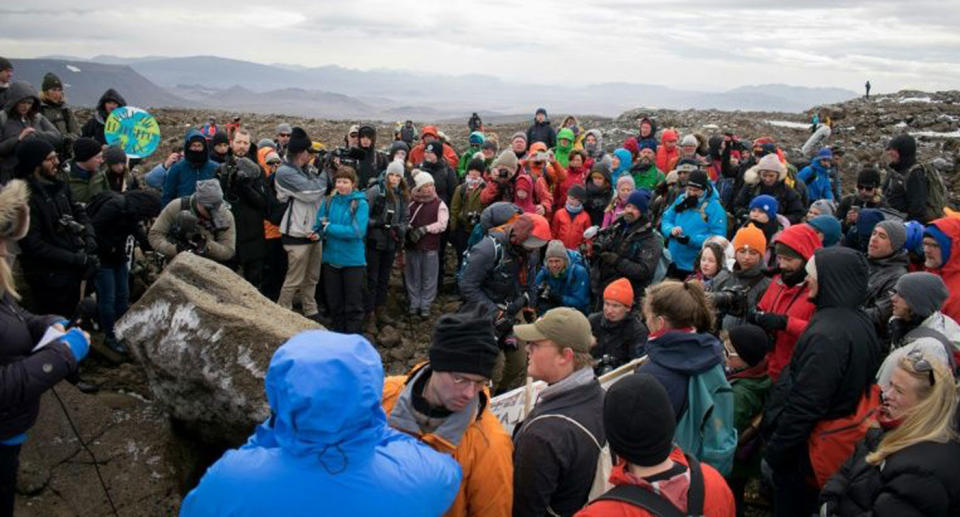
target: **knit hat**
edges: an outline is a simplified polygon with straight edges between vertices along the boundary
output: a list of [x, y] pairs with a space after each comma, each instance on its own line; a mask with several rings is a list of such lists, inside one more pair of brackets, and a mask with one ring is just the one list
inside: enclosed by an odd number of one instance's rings
[[665, 143], [668, 142], [676, 142], [678, 139], [678, 135], [676, 131], [671, 129], [666, 129], [668, 130], [664, 130], [661, 136], [661, 141]]
[[750, 366], [755, 366], [763, 360], [770, 348], [770, 341], [768, 336], [764, 330], [756, 325], [748, 324], [744, 324], [730, 329], [728, 333], [731, 344], [741, 358]]
[[404, 164], [402, 160], [394, 160], [386, 167], [386, 175], [396, 175], [403, 176], [405, 171]]
[[811, 208], [816, 209], [819, 215], [827, 215], [834, 216], [835, 212], [835, 206], [833, 202], [829, 200], [825, 199], [820, 199], [811, 203]]
[[471, 145], [479, 145], [484, 143], [485, 139], [483, 133], [479, 131], [475, 131], [470, 133], [468, 140]]
[[484, 140], [484, 141], [481, 145], [481, 149], [484, 150], [491, 150], [495, 152], [497, 151], [498, 147], [498, 145], [496, 141], [492, 140]]
[[14, 68], [12, 64], [7, 58], [1, 57], [0, 58], [0, 71], [6, 70]]
[[878, 223], [874, 228], [881, 228], [885, 231], [889, 238], [893, 252], [896, 253], [904, 248], [906, 241], [906, 228], [902, 222], [894, 220], [885, 220]]
[[17, 173], [23, 176], [33, 173], [47, 157], [50, 153], [55, 151], [55, 148], [44, 138], [35, 137], [26, 139], [16, 144], [16, 152], [17, 162], [16, 169]]
[[934, 224], [929, 224], [924, 231], [924, 237], [932, 237], [939, 244], [941, 252], [941, 264], [947, 264], [951, 257], [952, 239], [948, 236]]
[[547, 244], [544, 260], [551, 258], [560, 258], [568, 262], [569, 260], [566, 249], [562, 241], [554, 239]]
[[618, 177], [616, 184], [616, 190], [620, 191], [619, 190], [621, 183], [629, 184], [632, 189], [635, 189], [635, 180], [631, 175], [627, 174], [623, 174]]
[[784, 174], [785, 170], [784, 166], [777, 155], [778, 154], [772, 153], [766, 155], [761, 158], [756, 166], [758, 173], [764, 171], [775, 171], [780, 175]]
[[370, 125], [365, 124], [360, 126], [357, 132], [359, 137], [367, 137], [372, 139], [376, 139], [376, 129]]
[[546, 118], [547, 115], [547, 112], [544, 107], [540, 107], [536, 110], [535, 115], [543, 114]]
[[[289, 123], [281, 123], [276, 126], [276, 134], [292, 134], [292, 128]], [[259, 143], [258, 146], [259, 148]]]
[[435, 181], [432, 175], [419, 169], [415, 169], [412, 174], [414, 181], [413, 191], [417, 191], [423, 187], [427, 185], [431, 185], [435, 183]]
[[905, 300], [912, 313], [920, 318], [924, 319], [940, 309], [949, 296], [949, 292], [941, 276], [927, 272], [906, 273], [898, 279], [892, 291]]
[[739, 250], [744, 248], [748, 248], [756, 251], [762, 254], [765, 252], [767, 244], [766, 238], [762, 230], [752, 224], [748, 224], [738, 230], [734, 237], [733, 242], [734, 250]]
[[611, 450], [618, 456], [637, 466], [655, 466], [666, 460], [673, 449], [673, 442], [676, 426], [676, 418], [671, 401], [664, 387], [657, 378], [647, 372], [625, 376], [608, 389], [604, 398], [603, 416], [604, 430]]
[[532, 324], [517, 325], [513, 327], [514, 335], [520, 340], [530, 342], [548, 339], [563, 347], [568, 347], [579, 353], [588, 353], [595, 342], [589, 321], [583, 313], [570, 307], [558, 307], [549, 310]]
[[694, 135], [688, 134], [682, 139], [680, 145], [681, 147], [688, 146], [699, 146], [699, 143]]
[[657, 145], [655, 140], [650, 138], [640, 140], [638, 143], [638, 153], [645, 149], [650, 149], [655, 153], [657, 149]]
[[211, 145], [214, 146], [220, 144], [229, 144], [229, 139], [225, 131], [217, 131], [211, 139]]
[[94, 157], [101, 152], [102, 148], [101, 144], [97, 141], [91, 138], [85, 137], [81, 137], [73, 142], [73, 151], [75, 162], [84, 162]]
[[256, 145], [257, 149], [261, 149], [266, 148], [276, 149], [277, 147], [276, 143], [272, 140], [268, 138], [264, 138], [259, 140]]
[[860, 246], [861, 251], [866, 252], [869, 240], [874, 228], [877, 224], [885, 219], [885, 213], [877, 209], [870, 209], [866, 208], [861, 210], [856, 223], [856, 234], [858, 241], [856, 244]]
[[491, 166], [491, 170], [495, 170], [499, 168], [506, 168], [512, 173], [516, 171], [518, 164], [518, 159], [515, 153], [510, 149], [506, 149], [494, 160]]
[[582, 202], [586, 199], [586, 191], [584, 186], [580, 184], [575, 184], [570, 187], [567, 193], [568, 198], [572, 198]]
[[468, 312], [453, 314], [446, 314], [440, 317], [436, 324], [433, 341], [428, 353], [431, 369], [440, 372], [453, 372], [475, 374], [488, 378], [492, 376], [499, 352], [492, 319], [489, 315], [483, 313], [482, 309], [478, 308]]
[[510, 141], [512, 142], [515, 140], [519, 138], [523, 140], [525, 144], [528, 142], [526, 134], [522, 131], [518, 131], [512, 135]]
[[904, 248], [908, 251], [922, 257], [923, 253], [922, 242], [924, 229], [923, 224], [912, 220], [905, 223], [906, 240], [905, 241]]
[[627, 202], [628, 205], [633, 205], [639, 209], [641, 213], [646, 213], [648, 209], [650, 200], [650, 192], [645, 189], [635, 189], [629, 196]]
[[812, 226], [801, 224], [797, 224], [788, 227], [778, 234], [774, 239], [776, 255], [783, 255], [806, 261], [811, 257], [816, 250], [822, 248], [822, 243]]
[[273, 151], [267, 153], [265, 157], [265, 163], [269, 164], [276, 163], [282, 163], [282, 160], [277, 152]]
[[778, 200], [772, 196], [768, 195], [759, 195], [752, 199], [749, 205], [749, 209], [752, 210], [756, 208], [765, 212], [770, 220], [771, 221], [776, 220], [779, 207]]
[[288, 146], [288, 154], [295, 155], [303, 152], [311, 148], [312, 142], [305, 130], [299, 127], [293, 127], [290, 133], [291, 134]]
[[41, 90], [44, 91], [50, 90], [55, 88], [59, 89], [63, 89], [63, 85], [61, 80], [55, 73], [49, 72], [43, 76]]
[[834, 246], [840, 240], [842, 229], [840, 222], [835, 217], [827, 215], [820, 215], [807, 221], [807, 224], [815, 230], [823, 235], [823, 247], [829, 247]]
[[629, 307], [633, 306], [634, 300], [634, 292], [631, 282], [626, 278], [621, 277], [610, 283], [603, 291], [603, 299], [615, 301]]
[[858, 186], [872, 187], [875, 188], [880, 186], [881, 180], [879, 171], [871, 167], [863, 168], [858, 174], [857, 181]]
[[709, 178], [706, 172], [702, 168], [698, 168], [690, 173], [687, 180], [687, 186], [699, 188], [702, 190], [707, 190], [710, 184]]
[[197, 203], [205, 207], [214, 209], [219, 207], [223, 201], [223, 193], [219, 181], [215, 179], [196, 181], [196, 190], [194, 196]]
[[103, 157], [106, 165], [121, 164], [121, 163], [126, 164], [127, 160], [127, 156], [122, 147], [113, 144], [103, 151]]
[[829, 147], [822, 147], [819, 151], [816, 157], [823, 159], [832, 159], [834, 155], [832, 151]]

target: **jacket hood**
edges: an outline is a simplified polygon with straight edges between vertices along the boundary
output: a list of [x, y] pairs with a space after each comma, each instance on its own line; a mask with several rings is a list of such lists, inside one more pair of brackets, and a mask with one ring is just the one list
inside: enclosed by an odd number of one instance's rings
[[587, 134], [588, 135], [593, 135], [597, 142], [597, 150], [602, 150], [603, 146], [603, 139], [602, 132], [598, 129], [591, 129], [585, 132], [585, 138]]
[[620, 174], [630, 170], [632, 166], [632, 155], [629, 150], [623, 148], [619, 148], [614, 151], [614, 154], [620, 159], [620, 164], [618, 168], [612, 174], [619, 177]]
[[819, 237], [811, 226], [803, 224], [793, 225], [783, 230], [774, 240], [775, 243], [779, 242], [787, 246], [802, 256], [804, 260], [808, 260], [814, 254], [816, 250], [822, 247]]
[[648, 117], [643, 117], [638, 124], [638, 130], [640, 125], [641, 125], [645, 122], [649, 123], [651, 127], [651, 132], [648, 137], [644, 137], [638, 133], [637, 140], [644, 138], [656, 138], [657, 128], [656, 121]]
[[850, 248], [838, 247], [817, 250], [814, 255], [816, 264], [818, 290], [815, 303], [818, 309], [827, 308], [840, 308], [857, 309], [866, 298], [869, 275], [869, 269], [867, 260], [864, 255]]
[[935, 226], [949, 238], [951, 242], [951, 249], [949, 257], [943, 257], [943, 263], [939, 270], [943, 273], [952, 273], [960, 271], [960, 219], [951, 217], [946, 217], [932, 221], [930, 225]]
[[480, 223], [483, 228], [488, 229], [509, 223], [513, 218], [521, 214], [522, 210], [512, 203], [501, 201], [492, 204], [481, 212]]
[[560, 143], [559, 143], [561, 139], [566, 139], [570, 142], [566, 149], [572, 149], [574, 144], [575, 138], [574, 132], [570, 129], [565, 127], [556, 134], [557, 145], [558, 149], [561, 148]]
[[315, 454], [334, 463], [349, 460], [349, 452], [370, 451], [383, 435], [386, 427], [386, 416], [381, 405], [384, 380], [381, 359], [373, 347], [361, 336], [340, 334], [318, 330], [298, 333], [278, 349], [270, 363], [265, 382], [267, 398], [272, 411], [269, 427], [278, 445], [297, 456]]
[[911, 166], [916, 162], [916, 141], [912, 136], [905, 134], [894, 137], [887, 146], [887, 149], [893, 149], [899, 152], [899, 162], [893, 166], [897, 170], [902, 171]]
[[649, 340], [646, 349], [651, 360], [671, 370], [687, 374], [696, 374], [704, 371], [714, 366], [720, 362], [722, 357], [722, 346], [719, 340], [712, 335], [705, 333], [696, 333], [679, 330], [672, 330], [660, 336]]
[[538, 152], [546, 152], [547, 148], [546, 144], [542, 142], [536, 142], [529, 146], [528, 152], [528, 156], [532, 156]]
[[438, 129], [434, 126], [430, 125], [428, 126], [424, 126], [421, 130], [421, 140], [425, 136], [429, 135], [439, 139]]
[[14, 81], [7, 91], [7, 100], [3, 107], [13, 119], [13, 111], [16, 105], [21, 101], [30, 98], [34, 101], [32, 106], [26, 117], [31, 117], [40, 111], [40, 98], [34, 87], [29, 83], [25, 81]]
[[103, 112], [105, 103], [111, 101], [118, 103], [120, 107], [128, 105], [123, 97], [114, 89], [110, 88], [102, 95], [98, 101], [97, 106], [97, 111]]
[[184, 139], [184, 152], [187, 151], [192, 141], [197, 140], [202, 141], [204, 146], [204, 151], [208, 151], [208, 147], [206, 139], [202, 133], [198, 130], [194, 128], [190, 128], [186, 133]]

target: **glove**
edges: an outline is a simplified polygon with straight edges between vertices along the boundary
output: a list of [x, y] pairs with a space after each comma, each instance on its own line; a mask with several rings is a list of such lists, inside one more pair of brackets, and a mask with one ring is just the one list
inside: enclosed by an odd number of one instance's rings
[[611, 252], [607, 251], [609, 252], [604, 252], [600, 254], [600, 258], [602, 263], [607, 266], [613, 266], [618, 261], [619, 257], [615, 252]]
[[408, 238], [412, 243], [416, 243], [428, 232], [424, 226], [420, 226], [408, 232]]
[[766, 312], [755, 312], [748, 314], [748, 320], [767, 331], [777, 331], [786, 329], [788, 321], [787, 316], [779, 314]]
[[71, 328], [59, 339], [62, 341], [69, 347], [76, 361], [79, 362], [85, 358], [89, 350], [89, 342], [83, 332], [78, 328]]
[[495, 331], [497, 336], [507, 336], [512, 332], [514, 320], [513, 314], [503, 311], [494, 322]]
[[685, 245], [689, 243], [690, 241], [690, 236], [681, 234], [683, 235], [675, 237], [675, 240], [679, 243]]

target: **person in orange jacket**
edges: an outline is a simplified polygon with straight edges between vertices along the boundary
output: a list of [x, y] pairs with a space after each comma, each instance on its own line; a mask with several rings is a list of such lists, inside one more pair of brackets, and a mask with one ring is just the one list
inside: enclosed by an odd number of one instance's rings
[[[423, 126], [421, 133], [421, 142], [414, 146], [407, 155], [408, 168], [414, 166], [424, 161], [425, 147], [427, 143], [435, 141], [441, 141], [438, 130], [435, 126]], [[453, 170], [457, 170], [459, 158], [454, 149], [448, 144], [443, 142], [443, 156], [447, 161]]]
[[480, 307], [470, 312], [444, 315], [438, 320], [429, 353], [429, 362], [417, 366], [406, 375], [388, 377], [384, 382], [383, 405], [391, 427], [416, 437], [436, 450], [450, 454], [458, 461], [463, 473], [463, 480], [453, 504], [444, 515], [448, 517], [508, 517], [512, 514], [513, 486], [512, 440], [490, 409], [490, 396], [487, 389], [499, 354], [499, 349], [491, 318]]
[[556, 160], [552, 153], [548, 151], [546, 145], [541, 142], [537, 142], [531, 145], [527, 155], [527, 159], [520, 162], [523, 168], [535, 178], [544, 178], [552, 194], [555, 187], [560, 184], [566, 179], [567, 173], [566, 169]]
[[267, 217], [263, 222], [267, 248], [264, 263], [263, 279], [261, 285], [262, 294], [276, 302], [287, 271], [287, 257], [281, 241], [281, 233], [278, 225], [272, 223], [271, 219], [278, 221], [284, 211], [285, 205], [279, 203], [276, 199], [276, 188], [274, 184], [274, 174], [282, 162], [281, 158], [274, 148], [265, 146], [257, 150], [257, 161], [264, 173], [264, 182], [268, 196]]
[[679, 150], [677, 146], [678, 138], [678, 132], [672, 129], [666, 129], [661, 136], [661, 143], [657, 149], [656, 160], [656, 165], [659, 170], [664, 171], [673, 171], [680, 158]]

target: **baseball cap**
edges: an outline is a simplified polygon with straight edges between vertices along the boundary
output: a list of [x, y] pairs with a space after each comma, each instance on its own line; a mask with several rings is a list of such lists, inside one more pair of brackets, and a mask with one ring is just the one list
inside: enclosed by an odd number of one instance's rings
[[531, 324], [518, 325], [514, 326], [514, 333], [517, 338], [524, 341], [531, 341], [550, 340], [563, 347], [568, 347], [577, 352], [587, 353], [595, 342], [588, 319], [578, 310], [568, 307], [559, 307], [550, 310]]

